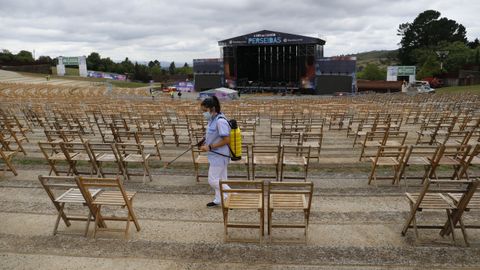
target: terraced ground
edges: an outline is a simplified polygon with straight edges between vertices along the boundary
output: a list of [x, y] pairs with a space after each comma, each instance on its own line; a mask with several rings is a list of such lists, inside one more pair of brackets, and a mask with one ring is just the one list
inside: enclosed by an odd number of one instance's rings
[[[140, 233], [131, 228], [130, 240], [123, 240], [122, 235], [103, 233], [96, 239], [82, 237], [84, 223], [74, 223], [70, 228], [60, 227], [65, 233], [53, 236], [52, 231], [56, 216], [56, 211], [37, 179], [38, 174], [48, 174], [48, 169], [35, 142], [46, 139], [41, 129], [36, 128], [33, 134], [29, 134], [30, 142], [26, 145], [27, 156], [18, 155], [15, 161], [19, 174], [16, 178], [9, 173], [0, 174], [0, 269], [358, 269], [480, 269], [480, 230], [468, 230], [471, 246], [465, 248], [458, 230], [456, 245], [449, 239], [440, 237], [437, 230], [422, 230], [417, 241], [412, 230], [403, 238], [400, 233], [409, 209], [404, 193], [405, 186], [393, 186], [387, 181], [372, 186], [366, 185], [370, 166], [368, 162], [358, 162], [359, 148], [352, 149], [352, 138], [347, 138], [345, 130], [326, 130], [320, 161], [312, 165], [309, 178], [315, 185], [308, 240], [306, 244], [281, 242], [271, 243], [267, 237], [263, 243], [225, 243], [223, 239], [223, 221], [220, 208], [208, 209], [204, 205], [212, 199], [213, 192], [205, 181], [199, 183], [195, 181], [191, 157], [188, 153], [167, 169], [162, 169], [162, 165], [184, 151], [187, 147], [166, 146], [162, 148], [163, 162], [151, 160], [153, 181], [142, 184], [141, 176], [125, 183], [126, 189], [139, 192], [133, 205], [142, 227]], [[270, 143], [269, 131], [270, 119], [262, 118], [257, 133], [258, 142]], [[283, 240], [302, 236], [302, 232], [294, 230], [278, 230], [273, 232], [276, 240]], [[444, 213], [424, 213], [421, 220], [441, 224], [445, 221]], [[402, 129], [411, 131], [406, 143], [414, 143], [414, 132], [419, 126], [404, 125]], [[479, 213], [467, 213], [465, 222], [480, 222]], [[409, 184], [408, 191], [419, 190], [419, 182], [412, 180]], [[243, 213], [240, 217], [252, 219], [257, 217], [255, 213]], [[247, 235], [251, 232], [240, 231], [233, 235]], [[243, 169], [231, 167], [230, 174]]]

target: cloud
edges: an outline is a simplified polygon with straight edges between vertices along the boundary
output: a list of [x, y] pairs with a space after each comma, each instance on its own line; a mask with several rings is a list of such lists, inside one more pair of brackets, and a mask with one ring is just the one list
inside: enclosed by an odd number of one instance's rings
[[445, 16], [463, 24], [467, 29], [467, 35], [470, 40], [480, 36], [480, 22], [476, 11], [480, 10], [480, 1], [468, 0], [459, 0], [453, 5], [451, 1], [444, 0], [432, 1], [399, 0], [395, 1], [381, 0], [343, 0], [329, 1], [307, 0], [290, 1], [286, 0], [251, 0], [235, 1], [205, 0], [201, 1], [185, 0], [168, 1], [160, 0], [115, 1], [111, 0], [73, 0], [69, 1], [43, 0], [0, 0], [0, 47], [15, 52], [23, 49], [36, 50], [36, 55], [49, 55], [53, 57], [60, 55], [87, 55], [93, 51], [99, 52], [102, 56], [120, 60], [126, 57], [138, 60], [152, 60], [190, 62], [195, 58], [218, 57], [220, 52], [216, 41], [264, 29], [320, 37], [327, 41], [325, 48], [326, 55], [335, 55], [382, 49], [396, 49], [400, 38], [395, 34], [399, 24], [412, 21], [420, 12], [429, 9], [438, 10]]

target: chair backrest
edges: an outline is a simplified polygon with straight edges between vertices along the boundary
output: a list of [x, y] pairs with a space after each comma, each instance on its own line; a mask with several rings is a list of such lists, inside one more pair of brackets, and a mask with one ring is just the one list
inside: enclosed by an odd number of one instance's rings
[[375, 159], [375, 163], [377, 162], [379, 158], [384, 157], [391, 157], [398, 161], [400, 163], [404, 161], [404, 158], [407, 150], [407, 146], [379, 146], [378, 149]]
[[92, 156], [92, 158], [96, 160], [97, 157], [102, 155], [103, 154], [107, 154], [114, 155], [114, 156], [118, 161], [118, 154], [115, 148], [114, 144], [108, 143], [97, 143], [87, 142], [86, 146], [87, 145], [90, 152]]
[[372, 141], [375, 142], [379, 142], [382, 146], [386, 140], [388, 133], [387, 131], [368, 131], [365, 136], [364, 140], [364, 144], [365, 144]]
[[454, 140], [455, 140], [454, 144], [455, 143], [462, 145], [467, 145], [473, 133], [473, 131], [469, 131], [465, 130], [463, 131], [452, 131], [448, 132], [446, 136], [444, 137], [442, 141], [439, 141], [437, 140], [438, 143], [443, 144], [447, 144], [449, 141]]
[[284, 145], [282, 148], [282, 155], [283, 157], [287, 156], [291, 156], [304, 157], [306, 158], [308, 164], [311, 154], [311, 146], [288, 146]]
[[282, 132], [280, 133], [279, 142], [279, 146], [288, 145], [300, 145], [301, 137], [301, 133], [299, 132]]
[[[74, 176], [47, 176], [39, 175], [38, 178], [42, 186], [45, 190], [52, 201], [53, 202], [62, 194], [66, 191], [72, 188], [78, 188], [76, 181]], [[84, 198], [79, 198], [80, 202]]]
[[443, 157], [450, 157], [458, 160], [463, 161], [466, 159], [471, 147], [470, 145], [441, 145], [440, 150], [435, 157], [435, 163], [439, 163], [437, 162]]
[[144, 146], [140, 144], [132, 143], [115, 143], [115, 147], [119, 156], [122, 160], [126, 157], [131, 154], [141, 155], [142, 156], [144, 161], [145, 161], [146, 157], [143, 150]]
[[463, 211], [467, 207], [468, 203], [475, 192], [479, 184], [479, 180], [435, 180], [427, 178], [418, 196], [416, 203], [415, 208], [419, 208], [420, 205], [424, 197], [427, 193], [438, 193], [447, 200], [445, 201], [451, 201], [445, 198], [450, 194], [462, 194], [462, 198], [459, 200], [462, 204], [457, 205], [457, 208]]
[[306, 132], [302, 134], [302, 142], [318, 142], [320, 146], [321, 145], [323, 138], [323, 132], [319, 131], [315, 132], [316, 131], [312, 131], [310, 132]]
[[431, 160], [433, 160], [435, 156], [436, 156], [438, 151], [440, 151], [441, 146], [439, 145], [410, 145], [406, 153], [404, 160], [407, 164], [411, 157], [421, 157], [428, 158]]
[[253, 156], [257, 155], [258, 156], [263, 156], [267, 155], [272, 156], [270, 155], [275, 155], [278, 157], [280, 157], [281, 151], [281, 147], [277, 145], [265, 145], [253, 144], [252, 147], [252, 154]]
[[40, 149], [46, 158], [48, 158], [54, 154], [57, 154], [62, 153], [63, 155], [63, 150], [61, 145], [62, 141], [44, 142], [39, 141], [38, 144], [40, 148]]
[[122, 183], [119, 178], [98, 178], [80, 177], [76, 177], [75, 179], [79, 188], [87, 203], [91, 203], [94, 199], [90, 191], [93, 189], [111, 190], [116, 191], [120, 191], [125, 202], [127, 202], [128, 198]]
[[155, 142], [156, 145], [158, 142], [157, 136], [153, 130], [145, 130], [143, 131], [139, 131], [135, 132], [135, 139], [137, 143], [138, 144], [142, 144], [140, 143], [144, 140], [151, 140]]
[[63, 152], [68, 161], [72, 161], [72, 158], [74, 154], [83, 154], [87, 156], [90, 160], [90, 161], [94, 161], [90, 150], [88, 146], [87, 147], [88, 139], [85, 143], [79, 142], [61, 142], [60, 144]]
[[408, 132], [406, 131], [394, 131], [390, 130], [387, 134], [386, 138], [385, 139], [384, 144], [388, 142], [389, 141], [395, 141], [402, 145], [404, 144], [408, 135]]

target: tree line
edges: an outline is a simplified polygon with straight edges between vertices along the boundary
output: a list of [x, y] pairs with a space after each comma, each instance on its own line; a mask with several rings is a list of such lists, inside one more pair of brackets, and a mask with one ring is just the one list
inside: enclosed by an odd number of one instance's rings
[[[108, 72], [120, 74], [127, 74], [130, 79], [145, 82], [147, 82], [160, 75], [165, 75], [165, 76], [178, 74], [189, 75], [193, 74], [193, 69], [186, 63], [181, 67], [176, 67], [174, 62], [171, 62], [168, 68], [163, 68], [158, 60], [149, 61], [147, 65], [141, 64], [137, 62], [133, 63], [127, 56], [122, 62], [115, 62], [108, 57], [103, 59], [98, 52], [92, 52], [87, 57], [87, 69], [93, 71]], [[4, 49], [0, 52], [0, 66], [14, 66], [37, 65], [47, 65], [54, 66], [57, 64], [57, 60], [53, 59], [49, 56], [41, 56], [35, 59], [30, 51], [22, 50], [16, 54]]]
[[[466, 28], [461, 24], [454, 20], [442, 17], [440, 12], [433, 10], [428, 10], [419, 14], [413, 21], [400, 24], [396, 34], [401, 37], [400, 46], [398, 53], [398, 63], [401, 65], [415, 65], [417, 68], [417, 79], [421, 79], [427, 77], [433, 77], [447, 73], [457, 73], [459, 70], [469, 66], [480, 66], [480, 42], [478, 38], [468, 42], [466, 35]], [[374, 80], [384, 80], [386, 76], [386, 68], [373, 64], [367, 64], [362, 71], [358, 73], [358, 78]]]

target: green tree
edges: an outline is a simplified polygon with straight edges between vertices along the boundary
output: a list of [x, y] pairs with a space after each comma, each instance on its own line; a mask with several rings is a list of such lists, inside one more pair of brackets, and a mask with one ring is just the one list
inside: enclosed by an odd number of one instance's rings
[[1, 53], [0, 51], [0, 64], [8, 64], [12, 62], [14, 57], [14, 55], [9, 51], [5, 49], [3, 49]]
[[112, 72], [114, 72], [115, 63], [108, 57], [106, 58], [101, 58], [100, 64], [99, 71]]
[[176, 70], [175, 64], [173, 61], [170, 63], [169, 70], [170, 75], [171, 75], [175, 74]]
[[34, 62], [33, 56], [31, 52], [25, 50], [21, 50], [20, 52], [16, 54], [15, 58], [17, 62], [25, 64], [29, 64]]
[[151, 79], [151, 77], [149, 73], [148, 66], [140, 64], [139, 64], [136, 62], [134, 66], [134, 72], [133, 77], [134, 75], [134, 80], [145, 82], [149, 82]]
[[101, 64], [101, 59], [100, 54], [96, 52], [92, 52], [91, 54], [87, 56], [86, 60], [87, 64], [87, 69], [92, 70], [99, 71], [99, 69], [102, 63]]
[[127, 56], [124, 61], [121, 62], [122, 68], [123, 66], [124, 73], [134, 73], [134, 65], [128, 58]]
[[424, 47], [429, 48], [436, 46], [441, 42], [461, 42], [465, 44], [467, 43], [465, 27], [453, 20], [446, 18], [440, 18], [441, 14], [440, 12], [433, 10], [428, 10], [419, 14], [412, 23], [404, 23], [399, 26], [397, 35], [401, 36], [402, 38], [400, 43], [401, 47], [399, 50], [399, 59], [403, 65], [412, 65], [418, 63], [412, 54], [415, 49], [424, 48]]
[[53, 66], [54, 64], [54, 60], [49, 56], [40, 56], [36, 62], [42, 64], [48, 64]]
[[474, 41], [468, 43], [468, 45], [471, 49], [475, 49], [480, 46], [480, 41], [477, 37]]
[[442, 72], [440, 68], [440, 63], [437, 58], [434, 54], [429, 55], [426, 60], [420, 68], [416, 76], [416, 78], [420, 80], [427, 77], [433, 77], [440, 74]]
[[370, 63], [368, 63], [362, 71], [357, 74], [358, 79], [373, 80], [385, 80], [386, 78], [386, 69], [380, 67], [374, 64]]

